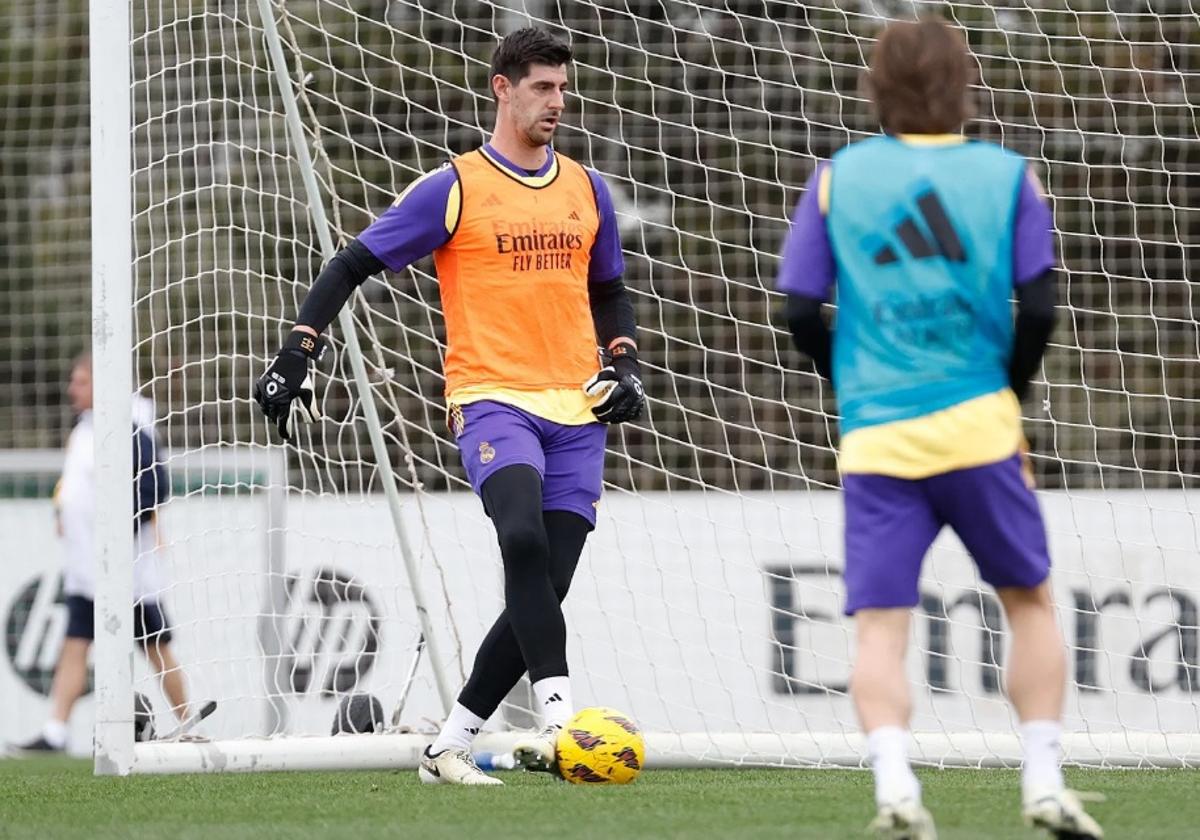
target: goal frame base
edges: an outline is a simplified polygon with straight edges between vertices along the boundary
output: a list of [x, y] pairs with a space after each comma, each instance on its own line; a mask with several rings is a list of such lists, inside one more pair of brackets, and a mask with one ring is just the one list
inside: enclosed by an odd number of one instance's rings
[[[431, 737], [427, 734], [404, 733], [301, 737], [253, 738], [213, 741], [148, 742], [135, 744], [132, 772], [142, 774], [320, 770], [415, 769]], [[829, 767], [865, 768], [865, 739], [858, 733], [774, 734], [647, 733], [648, 768], [735, 768], [756, 767], [807, 768]], [[1062, 740], [1065, 764], [1098, 767], [1161, 768], [1200, 768], [1200, 733], [1067, 733]], [[1020, 766], [1020, 744], [1012, 733], [914, 733], [913, 761], [924, 766], [978, 768]], [[485, 733], [476, 740], [475, 752], [508, 753], [521, 732]]]

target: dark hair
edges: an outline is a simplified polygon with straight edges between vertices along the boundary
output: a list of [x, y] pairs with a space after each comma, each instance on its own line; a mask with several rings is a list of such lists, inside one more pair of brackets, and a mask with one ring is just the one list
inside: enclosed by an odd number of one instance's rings
[[888, 134], [913, 133], [946, 133], [956, 131], [972, 116], [969, 85], [975, 80], [976, 67], [961, 33], [939, 19], [924, 19], [917, 22], [896, 22], [887, 27], [876, 42], [868, 69], [864, 76], [864, 86], [884, 130]]
[[514, 31], [503, 38], [492, 56], [489, 81], [498, 75], [502, 75], [515, 85], [528, 74], [531, 64], [543, 64], [557, 67], [572, 61], [572, 50], [568, 44], [544, 29], [528, 27]]

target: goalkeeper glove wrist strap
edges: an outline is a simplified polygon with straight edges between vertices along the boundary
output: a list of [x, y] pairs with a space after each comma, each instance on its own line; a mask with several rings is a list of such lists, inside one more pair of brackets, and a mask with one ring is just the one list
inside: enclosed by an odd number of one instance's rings
[[319, 364], [323, 358], [328, 344], [321, 338], [299, 330], [293, 330], [286, 338], [279, 352], [294, 351], [299, 353]]
[[640, 377], [640, 367], [636, 347], [628, 342], [621, 342], [609, 349], [610, 362], [619, 375], [630, 374]]

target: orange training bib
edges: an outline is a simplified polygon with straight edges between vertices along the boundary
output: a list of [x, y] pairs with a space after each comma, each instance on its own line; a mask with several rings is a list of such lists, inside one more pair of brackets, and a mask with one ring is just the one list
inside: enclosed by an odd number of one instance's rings
[[458, 223], [448, 243], [433, 252], [447, 329], [446, 394], [465, 387], [491, 386], [521, 390], [577, 388], [599, 369], [595, 332], [588, 298], [588, 272], [591, 250], [600, 222], [592, 186], [584, 167], [560, 154], [545, 180], [525, 181], [486, 156], [481, 150], [458, 157], [452, 162], [459, 176], [462, 204]]

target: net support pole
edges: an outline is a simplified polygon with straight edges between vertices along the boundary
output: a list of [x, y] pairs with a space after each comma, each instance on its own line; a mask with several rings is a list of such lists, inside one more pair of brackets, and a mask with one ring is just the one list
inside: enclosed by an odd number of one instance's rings
[[125, 775], [131, 771], [134, 758], [133, 705], [133, 565], [134, 561], [132, 435], [132, 198], [131, 175], [130, 5], [126, 0], [90, 0], [90, 101], [93, 419], [94, 429], [94, 483], [95, 639], [94, 660], [96, 691], [94, 771], [98, 775]]
[[264, 734], [274, 735], [286, 732], [289, 724], [289, 711], [287, 700], [291, 692], [290, 678], [291, 672], [285, 652], [284, 638], [289, 597], [286, 560], [287, 470], [286, 459], [281, 449], [266, 449], [267, 485], [264, 504], [267, 527], [264, 539], [267, 584], [263, 611], [258, 623], [259, 644], [263, 654], [264, 680], [267, 696], [264, 712]]
[[[377, 468], [389, 508], [421, 628], [425, 639], [438, 693], [445, 713], [449, 713], [454, 697], [444, 675], [437, 637], [434, 633], [420, 581], [419, 570], [404, 527], [398, 487], [391, 466], [368, 376], [350, 310], [348, 306], [339, 312], [338, 323], [344, 337], [357, 389], [360, 395]], [[335, 254], [335, 247], [325, 213], [310, 152], [306, 143], [295, 93], [289, 75], [280, 37], [269, 0], [257, 0], [267, 45], [281, 98], [284, 105], [289, 136], [298, 160], [307, 195], [307, 203], [319, 240], [323, 258], [327, 263]]]

